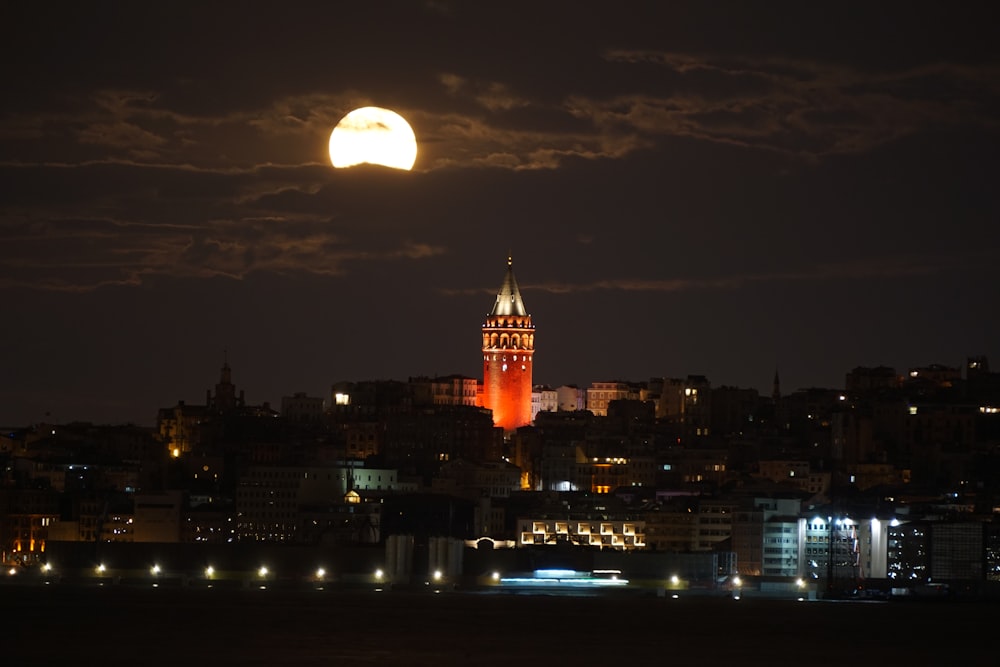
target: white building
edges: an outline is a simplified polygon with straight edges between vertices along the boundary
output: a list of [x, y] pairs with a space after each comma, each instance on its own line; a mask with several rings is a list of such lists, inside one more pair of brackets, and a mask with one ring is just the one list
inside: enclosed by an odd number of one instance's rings
[[586, 409], [586, 396], [585, 391], [573, 385], [564, 385], [556, 388], [557, 398], [557, 410], [565, 412], [573, 412]]
[[534, 386], [532, 393], [532, 403], [531, 418], [533, 422], [536, 416], [540, 411], [554, 412], [559, 409], [558, 391], [544, 385]]

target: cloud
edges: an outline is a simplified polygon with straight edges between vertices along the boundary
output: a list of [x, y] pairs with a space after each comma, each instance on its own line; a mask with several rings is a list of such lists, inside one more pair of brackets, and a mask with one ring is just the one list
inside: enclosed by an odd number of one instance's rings
[[[606, 51], [600, 82], [561, 90], [557, 81], [543, 98], [527, 90], [515, 72], [484, 78], [453, 71], [441, 71], [419, 104], [392, 107], [413, 124], [421, 147], [416, 169], [495, 168], [514, 170], [557, 169], [574, 160], [617, 160], [676, 136], [813, 160], [835, 155], [863, 153], [898, 138], [937, 127], [971, 126], [998, 129], [995, 111], [1000, 95], [1000, 66], [935, 63], [894, 70], [863, 71], [844, 65], [805, 60], [620, 49]], [[153, 90], [97, 89], [81, 100], [73, 114], [57, 111], [8, 114], [0, 126], [0, 141], [26, 142], [35, 163], [126, 160], [209, 169], [248, 169], [259, 164], [296, 165], [325, 162], [329, 132], [346, 113], [359, 106], [388, 104], [366, 90], [348, 88], [337, 92], [313, 91], [280, 95], [265, 104], [195, 114], [176, 107], [178, 97]]]
[[573, 98], [574, 113], [591, 118], [598, 127], [631, 127], [647, 135], [681, 136], [784, 153], [790, 156], [813, 159], [840, 154], [861, 153], [901, 137], [938, 127], [974, 126], [995, 129], [999, 126], [993, 110], [1000, 94], [1000, 66], [935, 63], [904, 69], [870, 72], [812, 61], [775, 58], [699, 55], [663, 52], [617, 50], [605, 53], [607, 60], [627, 67], [652, 64], [680, 76], [677, 86], [667, 94], [622, 95], [611, 99]]
[[[959, 271], [995, 271], [992, 254], [983, 252], [957, 256], [907, 257], [885, 257], [839, 263], [825, 263], [802, 269], [778, 272], [742, 273], [729, 276], [683, 277], [664, 279], [620, 278], [578, 283], [565, 282], [521, 283], [522, 291], [537, 291], [555, 294], [568, 294], [606, 291], [675, 293], [710, 290], [738, 290], [755, 284], [827, 281], [851, 281], [875, 278], [900, 279]], [[495, 288], [484, 287], [472, 289], [443, 289], [442, 293], [449, 296], [460, 296], [484, 294], [495, 294]]]
[[0, 241], [9, 251], [0, 261], [0, 288], [25, 287], [42, 290], [87, 291], [113, 285], [139, 286], [152, 277], [199, 278], [222, 276], [240, 280], [253, 273], [343, 275], [351, 262], [386, 262], [427, 259], [445, 253], [443, 246], [403, 240], [362, 247], [337, 233], [328, 222], [304, 216], [297, 218], [272, 217], [211, 220], [196, 224], [155, 224], [108, 218], [25, 219], [0, 226]]
[[[41, 289], [94, 289], [103, 285], [138, 285], [154, 276], [228, 276], [238, 280], [255, 272], [343, 275], [352, 262], [422, 260], [445, 252], [445, 246], [415, 232], [408, 239], [383, 233], [402, 229], [404, 202], [419, 202], [426, 211], [444, 198], [415, 192], [432, 171], [455, 182], [455, 171], [464, 170], [469, 184], [484, 174], [495, 182], [498, 172], [565, 172], [584, 162], [619, 162], [678, 137], [814, 162], [830, 156], [861, 154], [905, 136], [939, 128], [999, 129], [1000, 67], [990, 64], [927, 63], [907, 68], [863, 70], [842, 64], [801, 59], [619, 49], [605, 51], [592, 76], [553, 80], [544, 95], [538, 95], [539, 79], [515, 66], [476, 70], [437, 62], [419, 82], [422, 93], [392, 107], [412, 123], [420, 145], [416, 173], [374, 180], [352, 174], [333, 174], [326, 155], [329, 132], [348, 110], [370, 104], [393, 105], [354, 83], [332, 92], [317, 84], [257, 91], [241, 101], [193, 103], [194, 89], [183, 80], [161, 81], [161, 87], [102, 86], [70, 96], [50, 107], [8, 112], [0, 122], [0, 175], [8, 186], [0, 216], [0, 286], [26, 285]], [[791, 273], [533, 286], [547, 291], [734, 289], [754, 282], [849, 277], [863, 267], [843, 265]], [[933, 260], [921, 267], [904, 262], [889, 266], [890, 276], [937, 268]], [[385, 203], [382, 193], [390, 178], [398, 204]], [[575, 233], [580, 245], [594, 242], [591, 231]]]
[[494, 112], [505, 111], [521, 107], [530, 107], [534, 105], [530, 100], [523, 96], [516, 94], [510, 85], [495, 81], [477, 81], [451, 73], [442, 73], [437, 78], [450, 96], [460, 98], [464, 97], [472, 100], [479, 106], [486, 110]]

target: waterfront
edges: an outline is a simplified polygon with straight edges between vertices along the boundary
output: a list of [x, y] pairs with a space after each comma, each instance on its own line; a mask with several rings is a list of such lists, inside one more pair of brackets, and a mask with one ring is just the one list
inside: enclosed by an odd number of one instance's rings
[[605, 595], [568, 596], [455, 592], [429, 593], [364, 590], [183, 589], [130, 586], [6, 585], [0, 588], [5, 614], [3, 655], [37, 664], [61, 664], [69, 661], [113, 665], [159, 665], [194, 664], [343, 665], [384, 663], [396, 665], [479, 665], [664, 662], [753, 665], [861, 665], [996, 664], [990, 622], [997, 605], [984, 602], [802, 602], [783, 600]]

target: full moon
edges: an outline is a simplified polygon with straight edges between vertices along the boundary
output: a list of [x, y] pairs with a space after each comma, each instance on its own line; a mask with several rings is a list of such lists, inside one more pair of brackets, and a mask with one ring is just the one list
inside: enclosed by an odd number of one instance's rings
[[329, 143], [329, 153], [334, 167], [343, 168], [365, 163], [405, 170], [411, 170], [417, 155], [417, 144], [413, 130], [404, 118], [391, 110], [378, 107], [363, 107], [352, 111], [342, 118], [332, 132]]

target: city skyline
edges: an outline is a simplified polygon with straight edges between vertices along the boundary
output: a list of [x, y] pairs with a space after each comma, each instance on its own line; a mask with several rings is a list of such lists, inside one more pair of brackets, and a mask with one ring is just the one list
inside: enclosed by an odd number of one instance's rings
[[[0, 291], [6, 317], [0, 338], [0, 425], [73, 421], [152, 424], [158, 408], [200, 398], [226, 358], [249, 403], [275, 405], [296, 391], [327, 398], [334, 382], [458, 374], [482, 379], [481, 331], [510, 252], [527, 310], [538, 330], [533, 382], [554, 385], [704, 374], [712, 383], [769, 391], [776, 369], [784, 392], [812, 386], [837, 388], [855, 366], [962, 366], [969, 355], [1000, 359], [995, 174], [999, 56], [983, 9], [927, 3], [836, 6], [632, 3], [610, 13], [563, 2], [492, 7], [445, 2], [387, 2], [361, 6], [282, 5], [264, 9], [227, 5], [73, 7], [53, 15], [30, 5], [7, 10], [12, 32], [3, 66], [8, 92], [0, 114], [0, 165], [6, 186], [0, 205]], [[349, 110], [369, 104], [390, 108], [410, 121], [419, 146], [412, 173], [369, 167], [334, 170], [327, 153], [330, 131]]]

